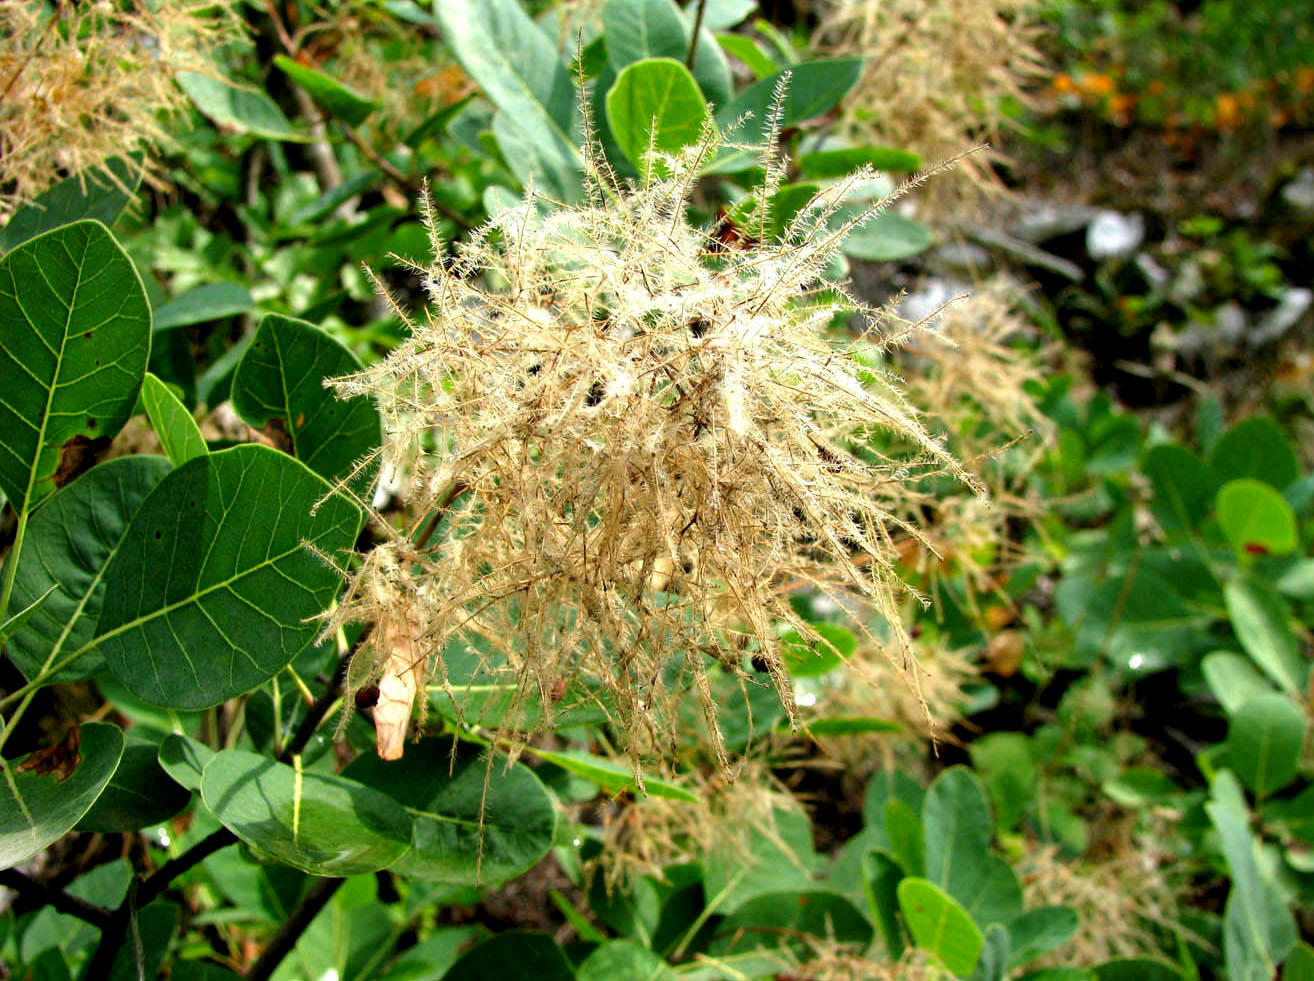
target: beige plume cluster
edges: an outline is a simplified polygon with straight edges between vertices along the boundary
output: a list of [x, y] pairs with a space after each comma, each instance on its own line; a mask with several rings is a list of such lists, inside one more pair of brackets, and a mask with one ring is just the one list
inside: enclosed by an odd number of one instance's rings
[[[699, 701], [715, 755], [724, 763], [712, 683], [718, 673], [752, 686], [768, 675], [792, 720], [796, 711], [778, 637], [791, 628], [822, 650], [827, 642], [790, 608], [788, 589], [804, 585], [842, 603], [857, 600], [890, 626], [879, 643], [862, 622], [854, 626], [904, 671], [914, 664], [898, 608], [911, 591], [900, 582], [893, 539], [918, 534], [900, 515], [913, 481], [947, 471], [977, 490], [975, 482], [926, 431], [892, 379], [860, 355], [891, 340], [882, 318], [823, 277], [846, 233], [880, 209], [846, 222], [838, 208], [866, 172], [824, 190], [774, 240], [763, 234], [727, 248], [688, 215], [700, 168], [719, 151], [712, 133], [702, 143], [664, 157], [641, 187], [621, 185], [593, 148], [585, 147], [585, 203], [565, 206], [527, 194], [523, 203], [492, 218], [448, 263], [439, 259], [421, 269], [432, 304], [416, 319], [401, 312], [412, 335], [377, 365], [331, 383], [341, 396], [374, 398], [385, 420], [382, 472], [403, 475], [404, 518], [375, 513], [381, 543], [360, 562], [333, 622], [377, 625], [352, 676], [422, 693], [428, 684], [460, 706], [464, 680], [448, 676], [448, 658], [472, 650], [482, 663], [479, 686], [503, 684], [513, 693], [498, 735], [514, 744], [564, 705], [582, 701], [605, 712], [633, 758], [673, 747], [679, 700]], [[746, 207], [763, 229], [784, 168], [767, 152], [765, 179]]]

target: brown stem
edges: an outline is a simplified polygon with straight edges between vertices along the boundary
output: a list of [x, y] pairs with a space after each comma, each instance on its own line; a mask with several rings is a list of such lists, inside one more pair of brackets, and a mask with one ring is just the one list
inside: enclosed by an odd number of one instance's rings
[[698, 4], [688, 52], [686, 58], [686, 67], [692, 72], [695, 59], [698, 39], [703, 23], [707, 0], [698, 0]]
[[73, 916], [103, 930], [111, 920], [112, 911], [83, 900], [31, 878], [16, 869], [0, 870], [0, 885], [13, 890], [21, 896], [31, 896], [60, 912]]

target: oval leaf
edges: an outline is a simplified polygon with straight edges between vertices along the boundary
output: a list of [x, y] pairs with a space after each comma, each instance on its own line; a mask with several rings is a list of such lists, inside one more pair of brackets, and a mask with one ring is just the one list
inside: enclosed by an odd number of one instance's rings
[[884, 211], [849, 233], [842, 246], [842, 252], [852, 257], [875, 262], [886, 262], [895, 261], [920, 253], [929, 247], [933, 240], [930, 230], [924, 225], [891, 211]]
[[133, 197], [142, 177], [140, 160], [113, 158], [103, 165], [67, 177], [18, 209], [0, 232], [0, 253], [6, 252], [37, 235], [80, 220], [94, 219], [110, 227]]
[[235, 283], [217, 282], [199, 285], [164, 304], [154, 312], [153, 330], [158, 331], [221, 319], [250, 311], [255, 307], [255, 301], [245, 289]]
[[[612, 795], [637, 791], [633, 770], [628, 767], [594, 755], [577, 751], [552, 751], [534, 747], [526, 747], [527, 751], [574, 774], [596, 783], [604, 792]], [[698, 796], [680, 786], [665, 781], [644, 777], [644, 787], [650, 796], [697, 803]]]
[[361, 125], [376, 108], [376, 104], [319, 70], [303, 65], [283, 55], [277, 55], [274, 60], [277, 66], [290, 78], [304, 89], [325, 110], [353, 127]]
[[824, 674], [835, 668], [852, 656], [857, 646], [857, 641], [853, 634], [841, 627], [824, 623], [810, 625], [821, 638], [816, 642], [809, 642], [792, 629], [781, 637], [784, 660], [792, 677], [809, 677]]
[[1209, 458], [1209, 464], [1220, 482], [1243, 478], [1253, 478], [1264, 482], [1279, 490], [1283, 490], [1299, 477], [1299, 463], [1295, 451], [1278, 426], [1269, 418], [1259, 416], [1242, 421], [1225, 432], [1215, 444]]
[[801, 955], [810, 949], [807, 938], [863, 947], [870, 943], [873, 936], [873, 927], [857, 908], [846, 897], [827, 889], [812, 888], [804, 890], [776, 892], [760, 895], [742, 904], [719, 924], [716, 935], [709, 947], [711, 955], [737, 953], [756, 948], [776, 949], [784, 942]]
[[561, 948], [548, 935], [520, 930], [509, 930], [500, 933], [470, 950], [443, 975], [443, 981], [500, 981], [500, 979], [531, 978], [535, 981], [575, 981], [575, 973]]
[[235, 85], [225, 80], [197, 72], [183, 71], [174, 74], [178, 84], [203, 114], [218, 125], [229, 127], [239, 132], [281, 141], [305, 142], [307, 138], [293, 127], [276, 103], [262, 92]]
[[1147, 452], [1141, 469], [1150, 478], [1153, 491], [1152, 512], [1165, 532], [1185, 533], [1198, 528], [1208, 512], [1218, 486], [1218, 481], [1213, 472], [1196, 454], [1181, 446], [1167, 444], [1154, 447]]
[[[276, 444], [285, 439], [289, 452], [329, 481], [343, 481], [352, 474], [360, 460], [378, 447], [382, 439], [380, 418], [374, 405], [367, 397], [342, 401], [324, 387], [323, 380], [359, 371], [360, 363], [346, 348], [312, 324], [290, 317], [273, 314], [267, 315], [239, 363], [233, 380], [232, 400], [239, 417], [256, 429], [276, 428], [271, 434]], [[363, 489], [375, 467], [364, 469], [355, 481]]]
[[1262, 798], [1286, 787], [1297, 775], [1305, 728], [1304, 714], [1287, 698], [1274, 693], [1253, 698], [1241, 706], [1231, 718], [1226, 744], [1226, 763], [1257, 797]]
[[[683, 63], [688, 53], [691, 25], [687, 23], [673, 0], [610, 0], [601, 11], [608, 63], [616, 74], [633, 63], [649, 58], [671, 58]], [[705, 15], [691, 72], [705, 100], [719, 105], [728, 102], [733, 93], [728, 61], [709, 31], [708, 19]]]
[[[143, 500], [171, 470], [165, 457], [139, 455], [112, 460], [97, 466], [54, 495], [29, 521], [22, 560], [17, 568], [11, 604], [22, 608], [54, 587], [54, 591], [10, 642], [6, 652], [30, 681], [66, 653], [83, 649], [94, 635], [100, 617], [106, 566], [118, 551], [126, 528]], [[95, 650], [90, 650], [55, 676], [60, 681], [75, 681], [101, 671], [104, 659]]]
[[865, 166], [881, 171], [916, 171], [923, 165], [920, 155], [905, 150], [872, 146], [859, 147], [804, 153], [799, 158], [799, 168], [803, 175], [816, 179], [842, 178]]
[[622, 978], [632, 981], [679, 981], [680, 976], [656, 954], [635, 940], [621, 939], [603, 942], [580, 963], [576, 971], [576, 981], [615, 981]]
[[[672, 153], [699, 142], [709, 117], [707, 104], [691, 74], [682, 64], [668, 57], [641, 61], [624, 68], [606, 97], [606, 110], [612, 133], [627, 158], [638, 166], [642, 175], [655, 163], [647, 159], [650, 150], [654, 153]], [[665, 177], [666, 169], [658, 165], [657, 175]]]
[[159, 378], [148, 372], [145, 377], [141, 393], [141, 399], [147, 415], [171, 463], [175, 466], [180, 466], [192, 459], [206, 454], [208, 450], [198, 425], [181, 401]]
[[22, 244], [0, 259], [0, 374], [5, 380], [0, 406], [0, 489], [19, 513], [34, 507], [55, 489], [63, 446], [74, 438], [112, 436], [131, 414], [150, 353], [150, 308], [142, 283], [131, 260], [104, 226], [97, 221], [82, 221], [50, 231]]
[[[512, 170], [523, 186], [532, 179], [536, 187], [564, 201], [577, 200], [583, 191], [579, 176], [583, 163], [575, 140], [580, 118], [576, 83], [550, 40], [516, 0], [437, 0], [433, 7], [444, 37], [463, 67], [499, 111], [494, 121], [494, 132]], [[524, 153], [507, 152], [512, 144]]]
[[406, 808], [414, 820], [414, 845], [393, 868], [395, 872], [427, 881], [472, 885], [495, 885], [519, 875], [538, 863], [552, 845], [556, 827], [556, 812], [552, 797], [531, 770], [522, 764], [507, 765], [506, 757], [496, 753], [491, 761], [477, 748], [463, 744], [453, 759], [449, 740], [429, 739], [408, 748], [402, 760], [386, 762], [369, 753], [356, 757], [342, 775], [386, 794]]
[[[25, 861], [68, 832], [91, 807], [112, 778], [124, 750], [124, 735], [116, 726], [91, 723], [79, 727], [78, 761], [70, 775], [58, 769], [43, 773], [38, 769], [18, 773], [23, 766], [35, 762], [32, 755], [16, 761], [0, 761], [5, 778], [0, 787], [0, 868], [9, 868]], [[48, 762], [58, 763], [53, 757], [47, 757]]]
[[983, 934], [964, 909], [932, 883], [924, 879], [906, 877], [898, 884], [897, 897], [907, 926], [917, 946], [935, 955], [947, 970], [958, 975], [966, 975], [972, 971], [984, 945]]
[[1202, 672], [1211, 691], [1229, 715], [1234, 713], [1246, 702], [1254, 697], [1272, 692], [1271, 685], [1248, 658], [1242, 655], [1227, 651], [1215, 651], [1206, 655], [1201, 662]]
[[1229, 481], [1218, 491], [1216, 508], [1219, 524], [1232, 547], [1241, 555], [1252, 554], [1283, 555], [1295, 550], [1299, 543], [1295, 516], [1290, 506], [1280, 493], [1268, 484], [1251, 478]]
[[216, 754], [214, 750], [197, 740], [177, 733], [170, 733], [162, 741], [158, 750], [158, 761], [160, 766], [174, 781], [190, 790], [199, 791], [204, 767]]
[[352, 546], [363, 520], [360, 511], [337, 495], [329, 496], [329, 485], [298, 462], [267, 447], [244, 445], [195, 459], [171, 473], [143, 503], [105, 573], [106, 589], [97, 642], [112, 671], [134, 694], [148, 702], [176, 708], [204, 708], [254, 688], [281, 670], [313, 640], [320, 627], [312, 619], [324, 611], [341, 585], [338, 573], [310, 551], [310, 546], [329, 556]]
[[91, 808], [78, 822], [77, 829], [82, 831], [115, 832], [132, 831], [167, 820], [185, 808], [192, 796], [189, 790], [168, 778], [158, 762], [158, 747], [148, 740], [128, 736], [119, 764], [113, 776]]
[[1288, 693], [1297, 694], [1303, 691], [1308, 668], [1290, 624], [1285, 606], [1277, 592], [1265, 582], [1246, 576], [1235, 576], [1224, 585], [1224, 596], [1232, 625], [1244, 650], [1266, 675]]
[[391, 865], [411, 847], [412, 821], [406, 810], [386, 795], [342, 777], [299, 771], [257, 754], [230, 749], [216, 754], [205, 767], [201, 782], [202, 799], [220, 821], [244, 841], [277, 860], [312, 874], [346, 876], [375, 871]]

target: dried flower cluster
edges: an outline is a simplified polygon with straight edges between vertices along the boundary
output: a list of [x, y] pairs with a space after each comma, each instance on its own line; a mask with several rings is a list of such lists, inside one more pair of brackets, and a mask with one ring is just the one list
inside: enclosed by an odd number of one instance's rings
[[215, 72], [217, 50], [243, 38], [241, 22], [224, 0], [155, 3], [144, 1], [40, 4], [21, 0], [0, 0], [0, 202], [24, 202], [66, 176], [138, 149], [151, 149], [170, 142], [164, 119], [188, 101], [174, 81], [176, 71]]
[[[447, 653], [469, 649], [483, 661], [483, 680], [515, 689], [502, 734], [519, 739], [533, 712], [546, 723], [566, 689], [592, 692], [633, 757], [675, 746], [675, 708], [682, 698], [700, 702], [716, 756], [724, 763], [709, 671], [760, 685], [747, 663], [765, 667], [792, 719], [796, 712], [777, 637], [788, 626], [819, 646], [827, 643], [791, 608], [783, 584], [803, 584], [836, 598], [856, 595], [892, 626], [885, 653], [902, 669], [913, 662], [897, 609], [904, 591], [893, 564], [893, 534], [917, 534], [898, 517], [904, 485], [919, 476], [947, 471], [974, 488], [976, 483], [922, 427], [892, 380], [864, 366], [828, 329], [837, 314], [869, 317], [858, 344], [879, 344], [879, 320], [821, 275], [849, 229], [837, 214], [851, 181], [825, 190], [790, 223], [783, 237], [728, 249], [687, 216], [699, 166], [716, 149], [711, 137], [652, 168], [657, 175], [638, 188], [620, 186], [595, 150], [585, 147], [587, 195], [584, 205], [547, 207], [532, 192], [462, 245], [455, 261], [422, 269], [432, 304], [421, 321], [407, 320], [412, 336], [379, 364], [333, 383], [340, 395], [374, 397], [385, 419], [384, 469], [408, 476], [404, 522], [376, 516], [383, 541], [361, 561], [334, 621], [378, 624], [357, 677], [404, 678], [413, 693], [431, 677], [459, 705], [462, 681], [447, 674]], [[784, 170], [769, 158], [756, 212], [763, 222]]]
[[[1002, 110], [1006, 99], [1026, 102], [1025, 84], [1044, 75], [1043, 60], [1033, 45], [1037, 29], [1031, 12], [1033, 0], [834, 0], [814, 40], [822, 51], [863, 56], [867, 67], [859, 83], [846, 99], [844, 123], [855, 141], [903, 147], [932, 160], [948, 158], [974, 143], [998, 141], [1007, 123]], [[990, 164], [1002, 157], [993, 149], [963, 159], [959, 179], [941, 182], [921, 202], [935, 215], [975, 204], [983, 194], [1002, 190]]]

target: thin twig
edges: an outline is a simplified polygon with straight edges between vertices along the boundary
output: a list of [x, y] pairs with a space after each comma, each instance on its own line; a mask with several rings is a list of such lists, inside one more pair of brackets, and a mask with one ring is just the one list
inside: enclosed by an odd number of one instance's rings
[[18, 870], [13, 868], [0, 871], [0, 885], [10, 889], [22, 896], [32, 896], [40, 900], [43, 904], [102, 929], [110, 922], [112, 911], [79, 898], [31, 878]]
[[[355, 128], [339, 120], [340, 125], [350, 140], [376, 167], [401, 188], [413, 196], [417, 196], [423, 191], [423, 184], [409, 177], [379, 153], [363, 139]], [[445, 217], [464, 231], [472, 231], [475, 226], [461, 214], [438, 200], [431, 200], [432, 205]]]
[[698, 0], [698, 4], [686, 60], [686, 66], [692, 73], [699, 37], [703, 22], [707, 0]]
[[268, 981], [281, 962], [292, 949], [305, 930], [341, 886], [346, 879], [335, 877], [318, 879], [297, 907], [283, 924], [246, 975], [248, 981]]

